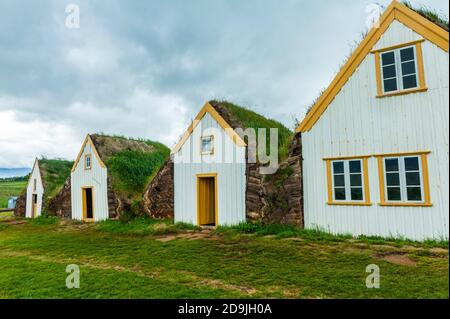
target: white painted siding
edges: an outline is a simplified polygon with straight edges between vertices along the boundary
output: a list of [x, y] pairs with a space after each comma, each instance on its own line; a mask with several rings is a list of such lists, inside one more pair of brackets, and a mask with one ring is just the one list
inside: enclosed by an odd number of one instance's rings
[[[75, 170], [71, 174], [71, 187], [72, 209], [72, 218], [78, 220], [82, 220], [83, 217], [82, 212], [82, 187], [93, 187], [93, 207], [94, 221], [99, 221], [108, 219], [109, 215], [108, 210], [107, 183], [107, 169], [102, 167], [94, 153], [93, 147], [90, 142], [87, 142], [83, 150], [82, 154]], [[84, 160], [86, 154], [91, 154], [92, 162], [92, 168], [89, 170], [85, 170]]]
[[[424, 58], [425, 78], [428, 92], [379, 99], [375, 97], [377, 93], [374, 56], [370, 53], [365, 59], [311, 130], [302, 134], [303, 148], [303, 177], [305, 202], [305, 225], [310, 228], [318, 226], [335, 233], [344, 233], [389, 236], [402, 236], [413, 239], [422, 240], [428, 238], [448, 238], [449, 232], [449, 99], [449, 54], [430, 42], [426, 40], [422, 45]], [[432, 151], [428, 157], [431, 200], [434, 207], [382, 207], [378, 205], [380, 199], [377, 162], [375, 158], [369, 158], [369, 178], [371, 198], [374, 205], [367, 207], [327, 206], [327, 181], [324, 157], [350, 156], [383, 153], [414, 152], [417, 151]], [[381, 48], [413, 41], [423, 37], [395, 20], [374, 48]]]
[[[206, 173], [217, 173], [218, 183], [218, 225], [233, 225], [245, 221], [245, 205], [246, 183], [245, 171], [246, 167], [245, 160], [245, 147], [239, 147], [232, 142], [231, 138], [225, 135], [224, 131], [213, 117], [207, 112], [189, 138], [177, 154], [181, 162], [175, 160], [174, 168], [175, 218], [175, 222], [184, 222], [193, 224], [197, 224], [197, 212], [196, 175]], [[202, 135], [215, 135], [215, 150], [214, 155], [206, 155], [200, 156], [200, 140]], [[227, 161], [227, 157], [231, 154], [236, 155], [231, 159]], [[194, 162], [196, 156], [199, 160]]]
[[[36, 218], [42, 214], [43, 198], [44, 190], [43, 183], [38, 165], [36, 161], [35, 163], [27, 185], [26, 198], [26, 217], [31, 219], [32, 213], [32, 195], [35, 194], [37, 195], [37, 207]], [[34, 179], [36, 179], [36, 190], [33, 190], [34, 186]]]

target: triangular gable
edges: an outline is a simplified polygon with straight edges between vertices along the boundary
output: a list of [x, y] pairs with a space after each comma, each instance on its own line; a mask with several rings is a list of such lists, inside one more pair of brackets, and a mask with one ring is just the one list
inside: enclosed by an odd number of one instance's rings
[[298, 127], [295, 132], [306, 132], [311, 129], [355, 71], [370, 52], [394, 20], [399, 21], [448, 53], [449, 51], [449, 34], [448, 32], [396, 0], [394, 0], [380, 18], [378, 28], [374, 27], [367, 35], [345, 64], [326, 90], [320, 97]]
[[[39, 166], [39, 162], [38, 158], [35, 158], [35, 163], [34, 161], [33, 167], [31, 171], [29, 179], [28, 178], [27, 189], [28, 189], [30, 182], [31, 182], [33, 173], [36, 168], [38, 169], [40, 178], [41, 180], [42, 188], [44, 188], [44, 184], [43, 179], [42, 172]], [[44, 190], [45, 192], [45, 189]]]
[[101, 166], [101, 167], [106, 168], [106, 166], [99, 155], [97, 150], [89, 134], [88, 134], [85, 139], [78, 155], [76, 159], [72, 168], [72, 172], [74, 172], [81, 158], [81, 156], [87, 143], [90, 143], [92, 147], [93, 151], [94, 154]]
[[200, 111], [185, 133], [184, 133], [182, 138], [174, 148], [171, 153], [173, 154], [177, 153], [188, 139], [207, 112], [209, 114], [210, 114], [225, 131], [235, 144], [242, 147], [246, 147], [246, 143], [244, 141], [224, 119], [215, 109], [208, 101]]

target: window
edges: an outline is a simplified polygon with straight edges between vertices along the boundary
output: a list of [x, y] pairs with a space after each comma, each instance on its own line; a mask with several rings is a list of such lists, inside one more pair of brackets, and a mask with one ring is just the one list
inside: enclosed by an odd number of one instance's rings
[[91, 155], [86, 155], [85, 158], [85, 169], [87, 170], [91, 169], [91, 164], [92, 166], [91, 159]]
[[390, 49], [384, 49], [375, 51], [376, 64], [377, 70], [377, 79], [378, 93], [379, 97], [389, 95], [393, 95], [401, 93], [408, 93], [412, 91], [422, 90], [426, 89], [424, 80], [423, 61], [421, 43], [423, 41], [415, 41], [417, 42], [401, 47], [397, 46]]
[[389, 156], [379, 157], [380, 190], [381, 198], [381, 205], [401, 205], [405, 204], [418, 205], [431, 205], [430, 201], [428, 175], [427, 154], [420, 154]]
[[37, 179], [35, 179], [37, 178], [33, 179], [33, 191], [35, 192], [37, 188]]
[[328, 204], [346, 204], [351, 205], [355, 204], [370, 205], [370, 199], [368, 182], [367, 163], [367, 158], [356, 158], [354, 159], [331, 159], [327, 160], [328, 181]]
[[214, 136], [205, 136], [201, 138], [201, 154], [206, 155], [215, 153], [214, 152]]

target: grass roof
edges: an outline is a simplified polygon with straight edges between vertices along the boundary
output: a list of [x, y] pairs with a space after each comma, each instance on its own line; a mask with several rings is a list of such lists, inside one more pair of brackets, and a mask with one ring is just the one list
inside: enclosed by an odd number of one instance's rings
[[51, 198], [55, 196], [57, 192], [61, 189], [67, 179], [69, 178], [73, 164], [73, 161], [68, 161], [60, 159], [50, 159], [42, 158], [38, 160], [38, 162], [40, 171], [43, 183], [45, 196], [44, 201], [45, 203]]
[[129, 199], [137, 199], [142, 193], [145, 187], [153, 178], [170, 155], [170, 149], [161, 143], [145, 139], [131, 138], [120, 136], [110, 136], [103, 134], [92, 134], [91, 138], [101, 158], [107, 166], [111, 180], [113, 190], [117, 193]]
[[425, 6], [415, 7], [408, 1], [404, 1], [403, 4], [412, 10], [413, 10], [425, 18], [434, 23], [442, 28], [447, 31], [449, 31], [449, 22], [448, 17], [444, 17], [444, 16], [433, 9]]
[[290, 143], [294, 133], [281, 123], [280, 122], [263, 116], [245, 107], [226, 101], [210, 101], [210, 103], [218, 112], [234, 129], [239, 128], [245, 129], [250, 128], [257, 130], [261, 128], [267, 129], [266, 134], [267, 132], [267, 153], [270, 149], [269, 146], [270, 128], [274, 128], [278, 129], [278, 144], [279, 146], [278, 151], [280, 160], [287, 158]]

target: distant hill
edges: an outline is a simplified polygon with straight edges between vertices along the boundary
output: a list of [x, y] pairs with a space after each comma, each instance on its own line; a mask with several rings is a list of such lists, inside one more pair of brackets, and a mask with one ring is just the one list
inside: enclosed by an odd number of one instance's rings
[[31, 169], [32, 168], [0, 168], [0, 178], [19, 177], [24, 176], [30, 173]]

